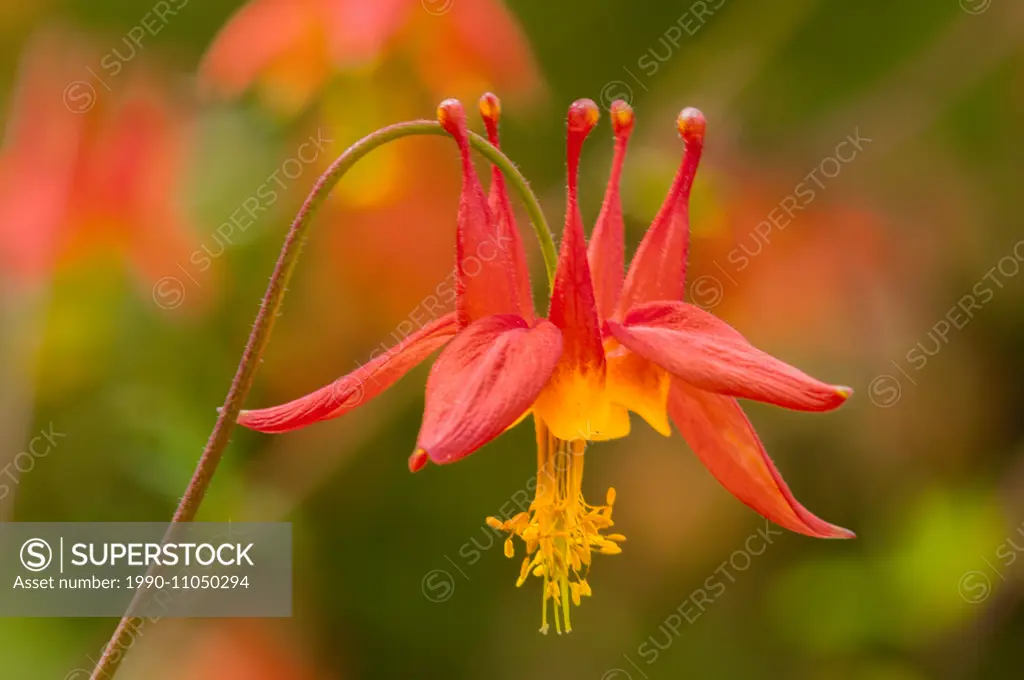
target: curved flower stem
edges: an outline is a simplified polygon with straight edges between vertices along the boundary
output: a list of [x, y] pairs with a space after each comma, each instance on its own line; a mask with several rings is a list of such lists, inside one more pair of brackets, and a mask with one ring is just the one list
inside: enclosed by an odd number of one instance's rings
[[[171, 538], [176, 524], [194, 520], [226, 447], [239, 412], [252, 386], [256, 369], [266, 346], [313, 215], [342, 176], [359, 160], [377, 147], [404, 137], [422, 135], [447, 135], [438, 122], [423, 120], [400, 123], [380, 129], [357, 142], [332, 163], [312, 188], [289, 230], [247, 342], [239, 365], [200, 459], [163, 539], [165, 543]], [[500, 151], [479, 135], [470, 133], [470, 144], [500, 168], [522, 198], [539, 240], [550, 284], [553, 279], [557, 258], [555, 245], [537, 199], [517, 167]], [[120, 621], [91, 675], [90, 680], [112, 680], [144, 620], [133, 615], [145, 592], [141, 588], [135, 594], [126, 614]]]

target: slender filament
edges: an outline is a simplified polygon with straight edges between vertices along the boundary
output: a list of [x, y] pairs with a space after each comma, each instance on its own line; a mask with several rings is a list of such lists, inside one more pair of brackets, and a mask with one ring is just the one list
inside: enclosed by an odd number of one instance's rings
[[620, 534], [603, 534], [613, 525], [612, 512], [615, 496], [613, 487], [608, 490], [605, 505], [592, 506], [585, 501], [582, 492], [582, 483], [586, 441], [582, 439], [565, 440], [554, 437], [543, 421], [537, 419], [538, 471], [535, 498], [528, 509], [505, 521], [490, 517], [486, 520], [490, 526], [510, 533], [505, 545], [505, 556], [514, 557], [513, 536], [517, 536], [525, 543], [526, 555], [521, 565], [517, 586], [522, 586], [531, 574], [542, 580], [542, 634], [549, 631], [549, 608], [556, 632], [571, 631], [571, 603], [579, 606], [581, 598], [593, 594], [587, 580], [594, 553], [617, 554], [621, 552], [620, 542], [626, 539]]

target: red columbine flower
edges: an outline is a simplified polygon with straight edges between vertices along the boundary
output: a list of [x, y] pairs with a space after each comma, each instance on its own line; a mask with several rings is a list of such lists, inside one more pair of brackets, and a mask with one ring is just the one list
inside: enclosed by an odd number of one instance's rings
[[[585, 442], [623, 437], [630, 432], [629, 410], [669, 437], [671, 419], [712, 474], [734, 495], [769, 519], [793, 531], [817, 537], [853, 537], [851, 532], [818, 519], [793, 498], [736, 400], [739, 396], [804, 411], [826, 411], [840, 406], [852, 392], [849, 388], [825, 384], [751, 346], [737, 331], [705, 311], [682, 301], [688, 243], [688, 198], [703, 146], [705, 120], [697, 109], [683, 109], [677, 124], [686, 146], [679, 171], [625, 278], [619, 181], [634, 112], [623, 101], [612, 104], [615, 147], [611, 177], [588, 250], [577, 200], [578, 161], [584, 139], [597, 123], [599, 111], [591, 100], [575, 101], [568, 113], [568, 189], [566, 218], [548, 318], [536, 318], [530, 297], [525, 262], [501, 174], [495, 169], [488, 199], [472, 167], [464, 111], [459, 101], [447, 100], [439, 106], [439, 120], [459, 145], [463, 177], [457, 236], [457, 311], [425, 327], [388, 355], [310, 395], [275, 408], [243, 412], [239, 422], [253, 429], [277, 433], [341, 415], [383, 390], [446, 342], [427, 380], [424, 419], [409, 468], [419, 470], [429, 461], [444, 465], [464, 458], [531, 413], [536, 424], [539, 468], [536, 496], [529, 509], [505, 522], [490, 517], [487, 524], [521, 538], [527, 547], [517, 586], [531, 574], [543, 578], [543, 627], [547, 631], [548, 600], [552, 601], [556, 630], [570, 630], [570, 605], [591, 592], [586, 579], [594, 553], [617, 554], [624, 536], [603, 533], [611, 527], [615, 490], [609, 488], [604, 505], [586, 503], [581, 490]], [[480, 100], [490, 139], [496, 144], [499, 106], [492, 94]], [[510, 535], [504, 552], [515, 554]]]

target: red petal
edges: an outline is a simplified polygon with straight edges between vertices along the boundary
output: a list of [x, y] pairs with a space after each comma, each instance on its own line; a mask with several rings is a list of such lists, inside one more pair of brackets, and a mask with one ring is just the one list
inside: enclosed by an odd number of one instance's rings
[[521, 318], [510, 315], [498, 315], [478, 320], [461, 332], [443, 352], [433, 366], [427, 383], [424, 415], [416, 450], [409, 465], [421, 461], [424, 450], [434, 463], [450, 463], [469, 455], [507, 429], [529, 409], [548, 381], [562, 353], [561, 333], [552, 324], [542, 319], [532, 328]]
[[[532, 324], [534, 318], [534, 310], [532, 292], [524, 247], [512, 210], [503, 174], [497, 166], [492, 166], [492, 179], [488, 197], [488, 205], [497, 222], [498, 240], [502, 248], [507, 251], [511, 261], [513, 279], [523, 317]], [[496, 148], [500, 148], [498, 128], [501, 106], [499, 99], [493, 93], [485, 93], [479, 100], [480, 111], [486, 127], [488, 139]]]
[[768, 519], [795, 532], [822, 538], [852, 538], [856, 535], [848, 530], [825, 522], [808, 511], [794, 497], [766, 452], [751, 424], [735, 399], [703, 391], [674, 379], [668, 403], [669, 413], [684, 438], [707, 468], [726, 489], [744, 503]]
[[600, 317], [604, 320], [613, 316], [622, 289], [624, 277], [624, 227], [619, 186], [624, 158], [634, 123], [633, 111], [625, 101], [617, 100], [611, 105], [611, 115], [615, 140], [615, 146], [611, 172], [603, 203], [590, 240], [588, 251], [588, 260], [593, 279], [596, 302]]
[[495, 314], [527, 315], [521, 308], [513, 275], [515, 265], [510, 251], [499, 239], [499, 231], [472, 163], [464, 109], [459, 100], [447, 99], [438, 106], [438, 118], [445, 130], [455, 138], [459, 148], [462, 164], [463, 182], [458, 215], [457, 248], [457, 313], [460, 329], [476, 320]]
[[689, 236], [689, 197], [697, 167], [702, 153], [705, 122], [702, 113], [689, 107], [680, 113], [677, 124], [685, 143], [685, 151], [681, 165], [665, 200], [633, 258], [619, 303], [618, 312], [619, 318], [631, 307], [642, 303], [663, 300], [683, 300]]
[[608, 322], [610, 330], [623, 345], [652, 361], [679, 378], [701, 389], [720, 394], [757, 400], [796, 410], [827, 411], [839, 406], [853, 393], [850, 388], [822, 383], [797, 369], [755, 348], [737, 331], [721, 320], [695, 306], [679, 302], [658, 302], [631, 309], [622, 324], [612, 321]]
[[243, 91], [275, 60], [316, 35], [316, 23], [320, 18], [311, 6], [291, 0], [256, 0], [245, 5], [234, 14], [219, 33], [203, 59], [200, 69], [200, 78], [217, 87], [226, 95], [236, 95]]
[[577, 185], [579, 157], [584, 139], [597, 123], [599, 111], [591, 100], [579, 100], [570, 107], [568, 119], [568, 186], [566, 219], [549, 311], [549, 319], [562, 331], [564, 346], [563, 364], [570, 368], [603, 370], [604, 356], [592, 279], [587, 259], [586, 246], [578, 204]]
[[319, 421], [338, 417], [376, 397], [449, 340], [456, 332], [455, 314], [448, 314], [427, 325], [404, 340], [401, 344], [374, 358], [362, 367], [326, 386], [294, 401], [274, 407], [240, 412], [238, 423], [248, 428], [262, 432], [275, 433], [297, 429]]

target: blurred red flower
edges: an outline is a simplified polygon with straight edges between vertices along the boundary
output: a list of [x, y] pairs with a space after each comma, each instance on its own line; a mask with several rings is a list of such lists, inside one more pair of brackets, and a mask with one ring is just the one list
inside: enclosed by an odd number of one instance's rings
[[233, 97], [256, 84], [270, 102], [290, 111], [306, 104], [336, 70], [371, 69], [389, 56], [409, 55], [408, 64], [434, 95], [498, 87], [515, 95], [535, 94], [541, 81], [525, 39], [516, 21], [498, 0], [252, 0], [233, 16], [213, 42], [201, 68], [201, 76], [216, 92]]
[[91, 84], [87, 67], [93, 52], [73, 36], [49, 31], [31, 40], [23, 56], [19, 78], [12, 99], [4, 144], [0, 152], [0, 272], [16, 280], [33, 281], [45, 276], [63, 262], [110, 249], [125, 257], [144, 280], [151, 281], [186, 258], [195, 241], [177, 195], [192, 139], [188, 115], [172, 106], [153, 78], [141, 72], [123, 76], [124, 86], [113, 92]]

